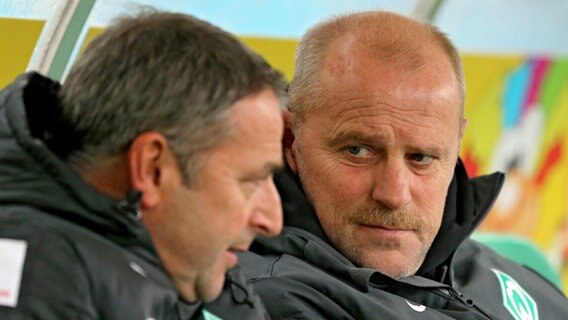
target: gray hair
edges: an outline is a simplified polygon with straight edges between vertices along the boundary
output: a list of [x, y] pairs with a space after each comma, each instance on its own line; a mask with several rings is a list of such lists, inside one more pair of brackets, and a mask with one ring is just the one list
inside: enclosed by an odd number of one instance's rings
[[281, 75], [270, 67], [265, 61], [230, 34], [206, 22], [185, 14], [161, 12], [147, 9], [132, 17], [124, 17], [116, 21], [99, 36], [94, 39], [72, 68], [60, 92], [61, 110], [63, 118], [80, 138], [77, 148], [69, 152], [65, 159], [69, 164], [79, 167], [94, 165], [98, 162], [124, 153], [137, 136], [148, 131], [157, 131], [165, 136], [184, 174], [187, 183], [196, 173], [198, 160], [205, 151], [218, 145], [230, 133], [231, 123], [228, 119], [228, 111], [235, 102], [251, 94], [267, 89], [272, 89], [283, 104], [286, 98], [284, 81]]
[[343, 36], [350, 35], [354, 37], [358, 45], [364, 50], [370, 50], [377, 56], [389, 62], [396, 62], [410, 68], [416, 68], [425, 63], [424, 58], [419, 52], [422, 47], [429, 44], [433, 44], [439, 47], [447, 56], [453, 68], [456, 79], [460, 87], [461, 102], [460, 111], [463, 118], [463, 106], [465, 95], [465, 83], [462, 64], [458, 52], [446, 35], [433, 26], [421, 23], [393, 13], [378, 11], [369, 11], [340, 16], [316, 25], [309, 30], [302, 38], [296, 52], [294, 77], [290, 84], [290, 102], [289, 109], [295, 113], [296, 117], [301, 119], [308, 110], [317, 109], [325, 103], [325, 99], [321, 85], [320, 77], [330, 47]]

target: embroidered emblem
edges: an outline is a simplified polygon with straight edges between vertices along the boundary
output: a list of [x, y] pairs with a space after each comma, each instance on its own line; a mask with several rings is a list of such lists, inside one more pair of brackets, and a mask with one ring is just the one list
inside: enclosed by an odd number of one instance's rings
[[532, 297], [510, 276], [496, 269], [490, 269], [494, 272], [498, 279], [500, 284], [503, 297], [503, 304], [515, 320], [539, 320], [538, 308], [536, 303]]
[[416, 305], [411, 303], [405, 299], [405, 301], [411, 309], [412, 308], [414, 311], [419, 312], [424, 312], [426, 310], [426, 306], [422, 305]]
[[203, 315], [205, 320], [222, 320], [222, 319], [211, 313], [204, 309], [202, 309], [202, 313]]

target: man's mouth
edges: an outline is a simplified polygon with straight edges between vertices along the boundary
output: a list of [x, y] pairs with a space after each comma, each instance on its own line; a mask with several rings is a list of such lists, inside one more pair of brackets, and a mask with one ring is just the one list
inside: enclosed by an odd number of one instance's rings
[[233, 250], [228, 250], [224, 253], [228, 268], [232, 268], [236, 266], [238, 262], [238, 259], [237, 252]]
[[236, 266], [238, 262], [238, 253], [245, 252], [247, 251], [249, 246], [247, 245], [245, 246], [237, 246], [231, 247], [226, 251], [225, 252], [225, 257], [229, 268], [232, 268]]
[[384, 229], [392, 231], [411, 231], [411, 229], [409, 228], [404, 227], [400, 226], [386, 225], [378, 225], [374, 226], [370, 226], [368, 227], [372, 227]]
[[361, 228], [366, 231], [371, 233], [375, 236], [382, 238], [396, 238], [408, 235], [410, 233], [413, 231], [412, 229], [399, 226], [385, 225], [378, 225], [360, 224]]

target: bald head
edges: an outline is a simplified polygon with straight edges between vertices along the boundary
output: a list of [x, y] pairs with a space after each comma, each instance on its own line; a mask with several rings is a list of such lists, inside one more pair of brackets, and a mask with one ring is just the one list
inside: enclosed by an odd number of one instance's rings
[[[290, 87], [290, 108], [297, 118], [302, 118], [306, 112], [317, 108], [326, 102], [322, 86], [322, 76], [343, 72], [349, 69], [350, 64], [349, 59], [353, 52], [362, 53], [371, 58], [379, 64], [388, 64], [409, 72], [420, 69], [433, 58], [443, 57], [450, 64], [454, 72], [455, 78], [459, 85], [461, 98], [460, 113], [463, 118], [463, 101], [465, 93], [462, 65], [457, 51], [446, 36], [434, 27], [393, 13], [378, 11], [372, 11], [346, 15], [318, 24], [307, 32], [302, 39], [296, 54], [295, 75]], [[432, 51], [440, 53], [432, 55]]]

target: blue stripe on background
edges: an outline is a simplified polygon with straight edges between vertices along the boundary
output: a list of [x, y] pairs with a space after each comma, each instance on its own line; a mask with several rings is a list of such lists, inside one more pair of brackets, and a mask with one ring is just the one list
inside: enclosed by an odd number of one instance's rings
[[505, 86], [503, 106], [503, 125], [507, 128], [511, 128], [518, 124], [522, 114], [523, 104], [525, 100], [525, 96], [528, 92], [528, 87], [530, 84], [530, 80], [532, 75], [533, 63], [529, 61], [527, 61], [509, 75], [506, 80]]

